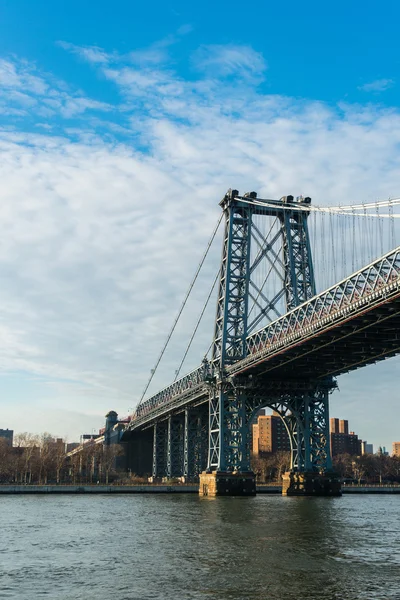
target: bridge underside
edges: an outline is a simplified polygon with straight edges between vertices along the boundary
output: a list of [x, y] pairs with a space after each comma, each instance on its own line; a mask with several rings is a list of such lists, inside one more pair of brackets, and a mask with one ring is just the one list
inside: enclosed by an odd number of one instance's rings
[[244, 369], [235, 371], [235, 375], [242, 374], [250, 374], [255, 377], [263, 376], [280, 381], [285, 381], [302, 379], [307, 380], [323, 379], [329, 376], [336, 376], [376, 362], [400, 353], [400, 295], [362, 312], [356, 316], [352, 316], [304, 340], [289, 346], [267, 359], [247, 365]]

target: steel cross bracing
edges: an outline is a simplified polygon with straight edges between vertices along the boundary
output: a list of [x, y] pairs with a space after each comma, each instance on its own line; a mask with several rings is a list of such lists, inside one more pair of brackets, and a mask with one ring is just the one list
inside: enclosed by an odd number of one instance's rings
[[316, 293], [310, 243], [308, 232], [307, 222], [308, 212], [293, 212], [286, 210], [280, 216], [282, 223], [282, 235], [284, 242], [283, 250], [284, 260], [286, 306], [289, 311], [313, 297]]
[[250, 205], [238, 202], [234, 199], [238, 192], [234, 190], [227, 194], [221, 203], [225, 216], [225, 225], [221, 266], [219, 284], [212, 359], [214, 363], [218, 360], [221, 367], [239, 360], [245, 356], [246, 350], [247, 322], [250, 257], [251, 221], [252, 214]]
[[[249, 425], [246, 421], [246, 406], [247, 392], [239, 392], [227, 380], [226, 374], [231, 366], [241, 362], [247, 354], [249, 292], [256, 308], [256, 314], [252, 322], [253, 326], [265, 318], [270, 310], [276, 310], [275, 302], [284, 292], [287, 310], [292, 308], [315, 294], [311, 253], [306, 222], [309, 210], [291, 212], [292, 197], [287, 197], [275, 205], [272, 210], [268, 207], [265, 212], [268, 216], [273, 216], [280, 220], [280, 231], [271, 241], [260, 232], [253, 222], [253, 214], [263, 214], [263, 207], [254, 203], [257, 195], [253, 192], [241, 198], [236, 190], [229, 190], [221, 203], [225, 218], [225, 226], [212, 360], [213, 367], [217, 369], [216, 376], [217, 385], [210, 397], [209, 410], [209, 453], [208, 470], [231, 471], [249, 470], [248, 442], [247, 437]], [[271, 303], [263, 291], [264, 284], [259, 287], [252, 278], [253, 273], [265, 256], [279, 273], [283, 286], [282, 292], [276, 294]], [[254, 238], [258, 246], [255, 260], [251, 261], [251, 243]], [[273, 247], [279, 238], [281, 243], [283, 262], [279, 260], [279, 254]], [[256, 235], [251, 235], [253, 226]], [[284, 267], [280, 272], [277, 265]], [[296, 208], [303, 203], [297, 202]]]

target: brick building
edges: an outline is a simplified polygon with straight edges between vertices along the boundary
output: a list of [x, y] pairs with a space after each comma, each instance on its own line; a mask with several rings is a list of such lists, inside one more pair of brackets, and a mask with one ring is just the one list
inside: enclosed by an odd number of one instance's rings
[[273, 453], [280, 451], [290, 451], [290, 444], [289, 437], [282, 419], [276, 412], [271, 415], [260, 415], [257, 420], [257, 423], [253, 424], [252, 429], [252, 452], [254, 456]]
[[393, 456], [400, 457], [400, 442], [393, 442], [392, 447], [392, 454]]
[[360, 456], [362, 453], [362, 442], [355, 433], [349, 430], [348, 421], [346, 420], [340, 420], [336, 418], [330, 418], [330, 439], [331, 453], [332, 457], [341, 454], [355, 455]]

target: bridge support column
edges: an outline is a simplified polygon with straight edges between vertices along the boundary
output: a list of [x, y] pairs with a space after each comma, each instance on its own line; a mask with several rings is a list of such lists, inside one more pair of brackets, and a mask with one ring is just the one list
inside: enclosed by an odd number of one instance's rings
[[185, 408], [185, 415], [184, 442], [184, 457], [183, 474], [186, 480], [193, 481], [199, 480], [199, 475], [206, 467], [207, 462], [208, 440], [207, 414], [200, 410]]
[[308, 495], [325, 496], [341, 496], [341, 488], [338, 476], [333, 471], [330, 450], [329, 421], [329, 392], [332, 387], [332, 382], [328, 382], [327, 385], [317, 388], [313, 394], [294, 399], [290, 404], [289, 414], [283, 417], [286, 424], [292, 445], [291, 468], [283, 477], [282, 494], [290, 496]]
[[154, 423], [153, 436], [153, 464], [152, 473], [153, 479], [161, 478], [166, 476], [167, 468], [167, 421], [162, 421]]
[[183, 413], [178, 415], [172, 415], [168, 418], [167, 439], [167, 478], [181, 477], [183, 474], [183, 460], [184, 438], [184, 417]]
[[199, 491], [200, 495], [207, 496], [229, 495], [252, 496], [256, 494], [255, 475], [250, 469], [249, 432], [249, 425], [247, 421], [246, 404], [247, 396], [238, 389], [234, 389], [232, 385], [222, 384], [218, 393], [216, 389], [210, 399], [209, 410], [209, 456], [207, 470], [200, 475], [200, 486]]

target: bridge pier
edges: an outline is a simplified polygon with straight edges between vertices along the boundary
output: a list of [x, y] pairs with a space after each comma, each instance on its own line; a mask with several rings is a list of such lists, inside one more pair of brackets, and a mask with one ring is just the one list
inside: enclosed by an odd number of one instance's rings
[[207, 496], [211, 497], [220, 496], [256, 496], [256, 490], [255, 476], [253, 472], [226, 472], [220, 471], [208, 472], [206, 471], [200, 474], [200, 483], [199, 492], [200, 496]]
[[289, 472], [284, 473], [282, 480], [282, 495], [287, 496], [342, 496], [340, 480], [335, 473], [329, 473], [321, 474], [314, 472]]

